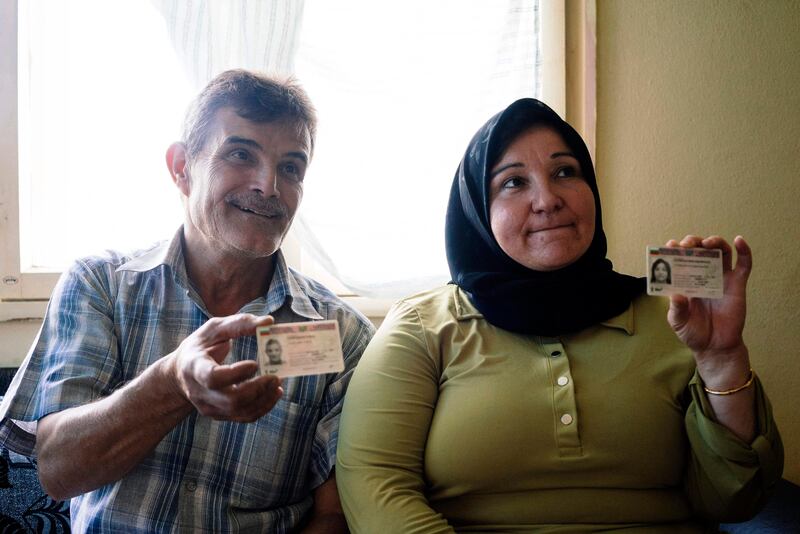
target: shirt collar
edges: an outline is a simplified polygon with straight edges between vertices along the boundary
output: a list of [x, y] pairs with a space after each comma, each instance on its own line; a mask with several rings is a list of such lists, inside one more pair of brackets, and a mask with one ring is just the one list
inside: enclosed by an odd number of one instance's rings
[[621, 329], [631, 336], [635, 334], [634, 311], [634, 303], [632, 300], [627, 309], [622, 313], [618, 315], [600, 323], [602, 325], [611, 328]]
[[182, 237], [183, 227], [181, 226], [171, 240], [161, 242], [152, 248], [140, 254], [136, 255], [126, 262], [119, 266], [116, 270], [121, 271], [146, 272], [155, 268], [161, 265], [167, 265], [177, 272], [182, 271], [185, 275], [185, 263], [183, 259], [183, 252]]
[[[279, 249], [274, 256], [274, 271], [267, 294], [251, 302], [248, 306], [260, 304], [264, 308], [264, 313], [271, 314], [277, 311], [288, 301], [290, 309], [297, 315], [310, 320], [322, 320], [323, 318], [316, 310], [296, 274], [288, 268], [282, 253]], [[116, 271], [123, 271], [144, 272], [152, 270], [161, 265], [169, 266], [180, 283], [189, 290], [192, 286], [188, 278], [185, 265], [183, 250], [183, 227], [181, 226], [171, 240], [162, 242], [152, 248], [122, 264]]]
[[[467, 293], [456, 285], [454, 293], [456, 316], [456, 320], [462, 320], [478, 318], [483, 318], [482, 314], [474, 305], [469, 298]], [[600, 323], [603, 326], [623, 330], [629, 335], [634, 335], [635, 331], [634, 316], [634, 303], [632, 301], [626, 310], [622, 313], [618, 315]]]
[[275, 254], [274, 269], [272, 280], [266, 296], [267, 306], [267, 313], [272, 314], [285, 304], [288, 299], [290, 309], [296, 314], [309, 320], [320, 320], [324, 319], [316, 310], [303, 286], [293, 271], [288, 268], [282, 253], [279, 249]]

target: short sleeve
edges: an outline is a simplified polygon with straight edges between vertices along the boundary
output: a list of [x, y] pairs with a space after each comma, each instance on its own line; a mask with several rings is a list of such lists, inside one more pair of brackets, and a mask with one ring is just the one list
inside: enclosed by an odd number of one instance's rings
[[33, 455], [35, 443], [35, 432], [30, 425], [19, 425], [15, 421], [34, 422], [51, 413], [87, 403], [107, 395], [117, 387], [121, 376], [114, 325], [112, 300], [109, 295], [109, 284], [100, 267], [93, 271], [86, 262], [78, 262], [61, 276], [49, 303], [41, 329], [31, 349], [14, 378], [0, 409], [0, 443], [21, 454]]

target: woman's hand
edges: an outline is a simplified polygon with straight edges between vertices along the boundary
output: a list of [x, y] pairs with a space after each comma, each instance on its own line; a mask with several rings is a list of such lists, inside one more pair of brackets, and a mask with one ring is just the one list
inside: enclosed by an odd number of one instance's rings
[[[692, 350], [696, 361], [698, 372], [705, 386], [713, 391], [728, 391], [743, 386], [751, 376], [748, 350], [742, 336], [746, 315], [746, 285], [752, 266], [751, 250], [745, 240], [739, 235], [734, 240], [737, 256], [735, 269], [732, 264], [732, 247], [718, 235], [704, 238], [688, 235], [680, 241], [670, 240], [665, 246], [672, 247], [722, 249], [724, 297], [720, 299], [687, 298], [681, 295], [671, 295], [668, 322], [680, 340]], [[748, 387], [729, 395], [707, 394], [717, 421], [727, 427], [742, 440], [749, 443], [755, 435], [755, 420], [753, 387]]]
[[710, 299], [690, 298], [680, 295], [673, 295], [671, 299], [668, 320], [671, 326], [681, 340], [697, 355], [702, 355], [707, 353], [720, 355], [740, 348], [743, 344], [742, 335], [746, 313], [746, 286], [752, 265], [751, 249], [741, 236], [737, 236], [734, 241], [737, 253], [736, 267], [732, 268], [732, 248], [723, 238], [716, 236], [704, 238], [688, 235], [679, 242], [671, 239], [666, 246], [671, 247], [721, 249], [722, 253], [724, 288], [724, 296], [720, 299]]

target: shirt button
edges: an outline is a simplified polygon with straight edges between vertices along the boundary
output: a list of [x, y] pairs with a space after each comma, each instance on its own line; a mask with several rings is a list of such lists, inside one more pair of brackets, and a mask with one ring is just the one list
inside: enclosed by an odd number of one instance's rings
[[569, 378], [566, 376], [562, 376], [557, 379], [557, 384], [560, 386], [564, 386], [568, 384], [569, 382]]
[[196, 490], [197, 486], [196, 482], [190, 481], [185, 484], [186, 491], [193, 492]]
[[557, 350], [551, 352], [551, 356], [554, 357], [554, 358], [559, 356], [560, 354], [561, 356], [561, 351]]
[[573, 421], [573, 417], [569, 414], [563, 414], [560, 419], [561, 422], [565, 425], [569, 425]]

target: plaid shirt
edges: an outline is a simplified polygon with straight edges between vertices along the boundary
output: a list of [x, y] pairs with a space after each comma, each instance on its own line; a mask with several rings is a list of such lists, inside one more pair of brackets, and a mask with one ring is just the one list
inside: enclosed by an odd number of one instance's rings
[[[248, 424], [213, 420], [193, 413], [180, 423], [124, 478], [71, 500], [72, 529], [76, 532], [290, 532], [300, 524], [312, 506], [312, 491], [329, 477], [334, 464], [339, 417], [345, 390], [353, 369], [374, 331], [369, 321], [317, 283], [288, 268], [279, 252], [268, 294], [245, 305], [240, 312], [261, 315], [272, 314], [277, 323], [329, 319], [338, 320], [346, 364], [343, 373], [283, 379], [284, 395], [272, 410], [256, 422]], [[107, 396], [163, 356], [175, 350], [181, 341], [211, 317], [186, 275], [180, 230], [171, 241], [132, 255], [117, 254], [80, 260], [62, 276], [50, 301], [42, 329], [0, 407], [0, 442], [16, 452], [31, 455], [35, 441], [35, 426], [21, 423]], [[257, 353], [254, 335], [235, 340], [228, 362], [255, 358]]]

